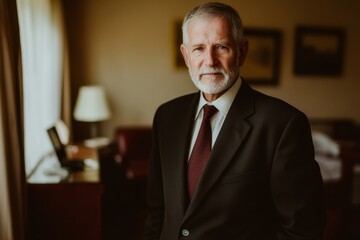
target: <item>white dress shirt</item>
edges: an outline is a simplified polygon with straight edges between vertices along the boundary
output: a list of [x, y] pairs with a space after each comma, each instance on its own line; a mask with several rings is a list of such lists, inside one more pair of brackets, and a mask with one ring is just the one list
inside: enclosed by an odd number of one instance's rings
[[190, 156], [193, 148], [200, 129], [203, 117], [203, 106], [207, 104], [210, 105], [214, 105], [218, 110], [211, 119], [212, 139], [212, 147], [215, 142], [223, 124], [229, 110], [235, 98], [237, 93], [241, 86], [242, 80], [239, 76], [239, 79], [235, 83], [235, 84], [216, 100], [212, 102], [208, 102], [200, 91], [200, 97], [194, 121], [195, 121], [193, 130], [191, 144], [188, 158]]

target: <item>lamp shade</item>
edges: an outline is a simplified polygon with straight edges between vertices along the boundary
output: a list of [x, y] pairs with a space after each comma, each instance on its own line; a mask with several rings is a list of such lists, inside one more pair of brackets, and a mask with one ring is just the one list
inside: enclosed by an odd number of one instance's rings
[[105, 93], [103, 88], [99, 86], [84, 86], [80, 88], [74, 112], [74, 116], [75, 120], [86, 122], [96, 122], [106, 120], [110, 118], [110, 113], [108, 105], [106, 99]]

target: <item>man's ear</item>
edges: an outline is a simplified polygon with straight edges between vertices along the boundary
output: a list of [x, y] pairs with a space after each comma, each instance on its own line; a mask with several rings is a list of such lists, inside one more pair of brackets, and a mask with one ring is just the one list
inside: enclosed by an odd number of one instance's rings
[[187, 66], [188, 68], [189, 66], [188, 61], [189, 59], [187, 50], [185, 45], [183, 44], [181, 44], [180, 49], [181, 52], [184, 59], [185, 63]]
[[248, 52], [249, 43], [247, 39], [243, 39], [242, 42], [242, 43], [239, 50], [239, 67], [243, 66], [244, 63]]

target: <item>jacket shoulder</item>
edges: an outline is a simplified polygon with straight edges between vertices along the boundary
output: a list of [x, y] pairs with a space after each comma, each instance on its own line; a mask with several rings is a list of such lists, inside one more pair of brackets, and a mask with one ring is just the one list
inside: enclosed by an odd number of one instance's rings
[[173, 99], [168, 101], [164, 103], [159, 106], [156, 112], [164, 112], [171, 111], [171, 112], [175, 111], [179, 112], [183, 111], [187, 109], [191, 106], [198, 101], [199, 97], [199, 93], [193, 93], [185, 95]]
[[273, 117], [277, 115], [280, 117], [291, 116], [295, 114], [305, 115], [303, 112], [294, 106], [283, 100], [272, 96], [267, 95], [256, 90], [252, 89], [252, 93], [255, 104], [258, 112], [261, 112], [265, 114]]

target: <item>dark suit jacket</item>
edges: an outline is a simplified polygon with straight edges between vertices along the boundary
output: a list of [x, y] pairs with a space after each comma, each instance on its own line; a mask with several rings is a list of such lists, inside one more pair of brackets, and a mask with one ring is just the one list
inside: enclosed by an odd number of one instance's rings
[[301, 112], [283, 101], [262, 94], [251, 89], [244, 81], [230, 109], [215, 143], [192, 202], [187, 206], [186, 176], [189, 148], [195, 113], [199, 98], [199, 93], [184, 96], [173, 100], [160, 106], [155, 115], [153, 127], [153, 147], [149, 177], [148, 194], [148, 204], [149, 210], [145, 233], [145, 240], [173, 240], [177, 239], [206, 240], [223, 240], [318, 239], [322, 239], [325, 216], [322, 199], [322, 180], [318, 166], [315, 160], [310, 128], [306, 116]]

